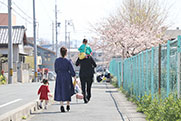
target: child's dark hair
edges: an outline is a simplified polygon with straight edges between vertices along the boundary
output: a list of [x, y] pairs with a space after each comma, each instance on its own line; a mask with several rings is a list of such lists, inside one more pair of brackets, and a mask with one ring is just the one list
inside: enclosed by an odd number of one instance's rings
[[83, 43], [87, 44], [88, 40], [87, 39], [83, 39]]
[[43, 79], [42, 83], [45, 84], [49, 83], [48, 82], [48, 79]]

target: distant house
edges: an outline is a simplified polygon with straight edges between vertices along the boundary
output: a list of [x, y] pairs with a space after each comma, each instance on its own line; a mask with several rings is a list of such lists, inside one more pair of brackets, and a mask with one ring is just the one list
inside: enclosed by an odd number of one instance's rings
[[180, 36], [181, 34], [181, 30], [178, 28], [174, 30], [166, 30], [165, 35], [167, 35], [169, 38], [169, 40], [173, 40], [177, 38], [179, 34]]
[[[13, 51], [13, 62], [15, 63], [20, 62], [24, 62], [24, 56], [27, 55], [24, 51], [24, 46], [27, 42], [26, 34], [26, 30], [24, 26], [13, 26], [12, 29], [12, 35]], [[0, 26], [0, 54], [5, 55], [3, 56], [8, 56], [8, 26]]]
[[[2, 26], [8, 26], [8, 13], [0, 13], [0, 26], [4, 25]], [[16, 24], [16, 16], [12, 14], [12, 26], [15, 26]]]
[[[26, 30], [24, 26], [13, 26], [12, 29], [12, 34], [13, 52], [13, 83], [20, 82], [28, 82], [30, 81], [29, 74], [29, 65], [24, 63], [25, 61], [25, 56], [28, 55], [24, 50], [24, 46], [27, 42], [26, 34]], [[2, 57], [8, 57], [8, 26], [0, 26], [0, 54], [4, 56]], [[8, 65], [7, 63], [3, 63], [2, 66], [2, 68], [5, 72], [6, 75], [8, 71]]]
[[41, 47], [51, 50], [52, 50], [52, 44], [48, 44], [44, 45], [41, 45]]
[[[54, 69], [54, 64], [56, 57], [56, 53], [48, 49], [42, 47], [38, 45], [37, 46], [37, 55], [40, 56], [41, 56], [42, 65], [41, 63], [39, 66], [40, 69], [45, 68], [47, 68], [51, 71], [55, 70]], [[34, 44], [30, 41], [28, 41], [27, 44], [28, 45], [32, 47], [34, 47]]]

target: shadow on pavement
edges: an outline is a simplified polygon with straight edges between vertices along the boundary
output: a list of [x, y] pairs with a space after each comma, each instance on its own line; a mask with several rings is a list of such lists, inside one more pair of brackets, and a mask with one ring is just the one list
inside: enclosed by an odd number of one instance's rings
[[31, 115], [41, 115], [54, 114], [61, 113], [61, 111], [55, 111], [53, 112], [41, 112], [35, 113], [31, 113]]
[[[86, 103], [80, 102], [76, 103], [78, 102], [72, 102], [71, 101], [70, 106], [73, 105], [82, 105]], [[54, 105], [60, 106], [61, 105], [57, 103], [55, 104], [51, 104]], [[81, 99], [80, 101], [82, 101]], [[66, 104], [65, 103], [65, 105], [66, 105]]]
[[107, 93], [118, 93], [118, 91], [104, 91]]
[[[98, 85], [94, 86], [91, 88], [98, 89], [107, 89], [107, 87], [103, 86], [96, 86]], [[110, 86], [109, 89], [116, 89], [114, 87]]]

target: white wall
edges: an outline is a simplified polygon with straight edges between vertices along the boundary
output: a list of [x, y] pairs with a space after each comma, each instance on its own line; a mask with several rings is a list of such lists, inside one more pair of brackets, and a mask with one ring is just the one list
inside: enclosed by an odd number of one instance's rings
[[[19, 59], [19, 52], [18, 45], [13, 45], [13, 62], [17, 62]], [[8, 55], [8, 48], [0, 48], [0, 54], [3, 54]]]
[[[33, 81], [30, 79], [30, 74], [29, 70], [22, 70], [22, 83], [28, 83]], [[17, 83], [18, 82], [17, 79], [17, 72], [13, 72], [13, 83]], [[6, 78], [7, 79], [8, 79], [8, 73], [4, 73], [4, 74]], [[7, 81], [8, 81], [9, 80], [7, 80]]]
[[[13, 78], [12, 83], [17, 83], [17, 72], [13, 72]], [[5, 75], [7, 82], [8, 80], [8, 73], [4, 73], [4, 77]]]

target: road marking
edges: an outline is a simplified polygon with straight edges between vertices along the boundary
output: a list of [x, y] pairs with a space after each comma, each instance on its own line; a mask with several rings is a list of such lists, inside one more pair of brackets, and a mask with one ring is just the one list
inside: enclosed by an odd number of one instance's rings
[[16, 100], [6, 103], [2, 105], [0, 105], [0, 109], [1, 108], [3, 107], [11, 104], [19, 101], [23, 99], [16, 99]]

